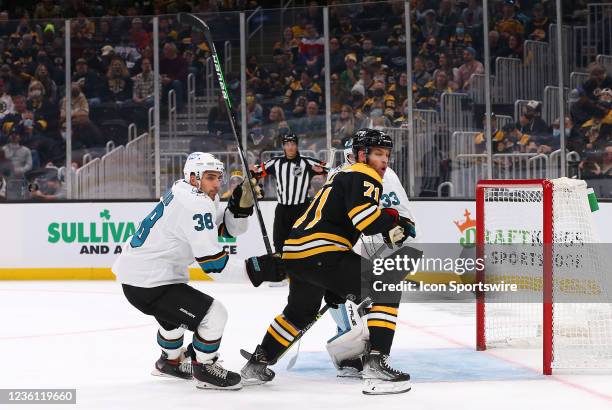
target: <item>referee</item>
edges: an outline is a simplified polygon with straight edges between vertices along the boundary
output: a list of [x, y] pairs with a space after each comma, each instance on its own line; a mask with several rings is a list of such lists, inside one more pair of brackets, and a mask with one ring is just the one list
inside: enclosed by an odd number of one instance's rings
[[293, 225], [309, 205], [311, 199], [307, 196], [310, 186], [311, 178], [315, 175], [325, 174], [324, 162], [310, 157], [300, 155], [298, 148], [298, 137], [292, 133], [288, 133], [281, 136], [283, 147], [284, 155], [274, 157], [264, 163], [250, 167], [256, 178], [262, 178], [273, 174], [276, 178], [276, 186], [278, 203], [275, 210], [275, 216], [273, 228], [273, 240], [276, 253], [282, 253], [283, 244], [288, 237]]

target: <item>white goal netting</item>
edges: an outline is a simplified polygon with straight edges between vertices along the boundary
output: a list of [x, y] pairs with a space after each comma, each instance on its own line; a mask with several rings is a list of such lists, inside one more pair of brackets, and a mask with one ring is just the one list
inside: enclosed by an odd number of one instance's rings
[[562, 178], [552, 181], [552, 209], [545, 209], [543, 186], [521, 187], [501, 184], [497, 187], [484, 188], [485, 283], [501, 282], [518, 284], [518, 291], [485, 296], [485, 335], [487, 347], [504, 346], [533, 346], [545, 348], [543, 338], [543, 288], [544, 280], [543, 253], [545, 213], [552, 214], [552, 301], [552, 368], [561, 369], [598, 368], [612, 368], [612, 308], [609, 283], [611, 274], [608, 261], [612, 260], [598, 240], [589, 204], [585, 181]]

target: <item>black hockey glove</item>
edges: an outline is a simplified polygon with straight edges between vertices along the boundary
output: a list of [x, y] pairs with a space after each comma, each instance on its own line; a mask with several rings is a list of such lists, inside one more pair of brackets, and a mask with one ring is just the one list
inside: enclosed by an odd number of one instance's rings
[[245, 260], [246, 270], [250, 280], [255, 287], [258, 287], [263, 281], [280, 282], [286, 278], [286, 274], [283, 262], [279, 254], [275, 254], [271, 255], [267, 254], [257, 257], [252, 257]]
[[330, 305], [330, 307], [335, 309], [339, 307], [337, 306], [345, 303], [346, 299], [340, 296], [339, 296], [328, 290], [327, 290], [324, 295], [324, 299], [326, 303]]
[[[228, 208], [236, 218], [242, 218], [247, 217], [253, 214], [254, 203], [252, 194], [248, 184], [249, 182], [245, 179], [242, 184], [235, 187], [229, 200]], [[263, 198], [261, 187], [257, 184], [255, 179], [251, 179], [251, 183], [258, 199]]]

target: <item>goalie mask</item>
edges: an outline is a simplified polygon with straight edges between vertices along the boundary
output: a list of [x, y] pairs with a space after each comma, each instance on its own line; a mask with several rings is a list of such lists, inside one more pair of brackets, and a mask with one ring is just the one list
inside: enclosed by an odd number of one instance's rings
[[212, 154], [200, 152], [194, 152], [189, 155], [185, 163], [183, 171], [185, 181], [189, 182], [191, 174], [195, 175], [196, 180], [200, 181], [205, 172], [218, 172], [224, 175], [224, 164], [212, 155]]

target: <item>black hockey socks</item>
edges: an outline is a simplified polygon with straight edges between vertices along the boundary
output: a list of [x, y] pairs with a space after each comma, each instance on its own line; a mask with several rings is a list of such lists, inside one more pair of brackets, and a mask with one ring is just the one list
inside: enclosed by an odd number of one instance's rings
[[371, 349], [379, 352], [383, 354], [389, 355], [391, 348], [395, 332], [399, 304], [374, 304], [367, 315], [367, 323], [370, 335], [370, 339]]
[[281, 314], [276, 317], [271, 323], [261, 344], [262, 348], [266, 353], [270, 363], [274, 364], [276, 361], [290, 345], [298, 334], [300, 330], [293, 325]]

